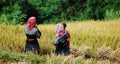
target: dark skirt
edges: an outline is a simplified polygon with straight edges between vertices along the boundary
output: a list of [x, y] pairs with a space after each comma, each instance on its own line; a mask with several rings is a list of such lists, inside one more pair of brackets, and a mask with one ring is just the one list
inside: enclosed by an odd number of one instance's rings
[[57, 45], [56, 48], [56, 54], [59, 55], [63, 55], [61, 54], [65, 55], [69, 55], [70, 54], [69, 47], [66, 45], [62, 46], [64, 45]]
[[27, 40], [26, 41], [25, 48], [25, 52], [28, 53], [30, 52], [31, 54], [31, 52], [37, 54], [41, 53], [40, 52], [40, 49], [37, 39], [35, 39], [31, 41]]

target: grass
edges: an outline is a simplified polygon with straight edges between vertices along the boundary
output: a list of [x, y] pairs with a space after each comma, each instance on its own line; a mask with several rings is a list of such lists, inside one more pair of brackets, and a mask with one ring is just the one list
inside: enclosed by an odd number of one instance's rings
[[[79, 57], [80, 53], [78, 51], [78, 56], [75, 57], [72, 55], [66, 56], [56, 56], [54, 53], [55, 48], [53, 44], [52, 43], [55, 38], [55, 24], [46, 24], [38, 25], [38, 27], [40, 30], [42, 34], [41, 38], [39, 39], [38, 39], [41, 49], [42, 53], [44, 53], [47, 55], [39, 56], [34, 58], [30, 55], [31, 56], [26, 59], [25, 59], [27, 55], [23, 53], [22, 52], [24, 48], [26, 37], [24, 31], [24, 25], [12, 25], [0, 24], [0, 48], [2, 51], [4, 50], [8, 50], [0, 53], [0, 57], [4, 59], [4, 57], [4, 56], [9, 55], [6, 57], [10, 62], [11, 60], [16, 61], [25, 61], [23, 60], [30, 62], [34, 62], [32, 61], [38, 62], [35, 58], [39, 59], [38, 60], [42, 58], [42, 60], [39, 60], [45, 64], [112, 64], [116, 62], [110, 60], [116, 60], [116, 58], [120, 58], [120, 57], [117, 56], [117, 54], [120, 53], [116, 50], [119, 50], [120, 46], [120, 20], [102, 21], [98, 21], [88, 20], [90, 21], [78, 22], [73, 22], [67, 23], [67, 29], [70, 33], [71, 35], [71, 39], [70, 41], [71, 45], [70, 45], [72, 52], [74, 52], [74, 50], [76, 55], [76, 51], [75, 50], [79, 50], [81, 52], [82, 52], [81, 54], [84, 54], [83, 52], [85, 52], [86, 48], [86, 47], [91, 48], [90, 50], [90, 54], [96, 57], [98, 56], [98, 58], [96, 58], [84, 59], [84, 56], [80, 56]], [[105, 57], [109, 59], [99, 60], [98, 59], [101, 54], [104, 55], [104, 53], [106, 54], [107, 50], [109, 54], [109, 50], [106, 48], [109, 47], [110, 47], [111, 53], [109, 57], [107, 56], [102, 56], [100, 57]], [[103, 48], [106, 52], [102, 52], [100, 48], [105, 45], [105, 49], [104, 46]], [[2, 54], [6, 54], [7, 55], [3, 55], [2, 57]], [[46, 54], [46, 53], [50, 53], [51, 54]], [[11, 58], [12, 53], [13, 55]], [[15, 55], [16, 53], [16, 56], [13, 56]], [[116, 57], [114, 57], [115, 55], [116, 55]], [[11, 51], [13, 52], [8, 52]], [[22, 59], [21, 57], [22, 54]], [[5, 53], [9, 53], [7, 54]], [[9, 58], [10, 56], [10, 60]]]

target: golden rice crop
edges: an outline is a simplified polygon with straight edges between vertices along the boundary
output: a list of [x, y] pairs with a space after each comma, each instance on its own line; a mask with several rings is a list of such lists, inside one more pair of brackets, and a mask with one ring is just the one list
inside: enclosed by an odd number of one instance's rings
[[[90, 21], [78, 22], [73, 22], [67, 23], [67, 29], [70, 33], [71, 34], [70, 45], [71, 50], [74, 49], [74, 48], [80, 50], [78, 51], [83, 51], [79, 49], [83, 46], [81, 45], [85, 45], [92, 48], [93, 55], [95, 51], [96, 53], [97, 51], [97, 49], [104, 45], [105, 46], [109, 46], [112, 50], [116, 50], [116, 49], [120, 48], [120, 20], [102, 21], [98, 21], [88, 20]], [[17, 52], [19, 52], [23, 51], [26, 39], [25, 32], [24, 34], [24, 29], [25, 25], [12, 25], [0, 24], [0, 49], [5, 50], [9, 50]], [[39, 30], [41, 31], [42, 35], [40, 39], [38, 39], [41, 49], [43, 53], [47, 53], [55, 50], [55, 48], [53, 44], [52, 43], [55, 38], [55, 24], [42, 24], [38, 25]], [[74, 58], [74, 56], [61, 57], [61, 56], [52, 55], [47, 57], [48, 61], [45, 62], [51, 64], [55, 63], [59, 64], [63, 63], [74, 64], [79, 64], [80, 61], [83, 64], [90, 64], [94, 63], [103, 64], [111, 63], [112, 62], [108, 60], [98, 61], [96, 60], [98, 59], [87, 59], [89, 60], [83, 59], [84, 58], [77, 56], [79, 57]], [[50, 59], [53, 58], [55, 59]], [[63, 60], [64, 59], [66, 60]]]

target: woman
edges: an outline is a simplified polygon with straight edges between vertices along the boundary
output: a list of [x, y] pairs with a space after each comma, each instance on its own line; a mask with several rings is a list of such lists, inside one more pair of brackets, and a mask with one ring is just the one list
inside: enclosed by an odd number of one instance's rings
[[69, 53], [68, 47], [67, 43], [68, 35], [64, 28], [63, 24], [57, 24], [56, 27], [56, 39], [53, 41], [55, 42], [53, 42], [56, 47], [56, 53], [57, 55], [61, 54], [68, 55]]
[[38, 29], [36, 25], [36, 17], [31, 17], [27, 20], [26, 24], [25, 29], [26, 38], [27, 36], [25, 47], [25, 52], [27, 53], [31, 52], [37, 54], [41, 53], [40, 52], [40, 49], [37, 38], [40, 38], [41, 34], [41, 33]]
[[66, 31], [68, 36], [67, 41], [68, 50], [70, 53], [70, 32], [66, 30], [67, 25], [65, 24], [67, 23], [62, 23], [65, 31]]

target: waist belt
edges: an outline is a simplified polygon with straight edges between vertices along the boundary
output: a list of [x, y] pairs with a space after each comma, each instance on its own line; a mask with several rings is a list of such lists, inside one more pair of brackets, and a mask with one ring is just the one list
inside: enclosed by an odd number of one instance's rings
[[27, 41], [32, 41], [36, 39], [34, 39], [27, 39]]

